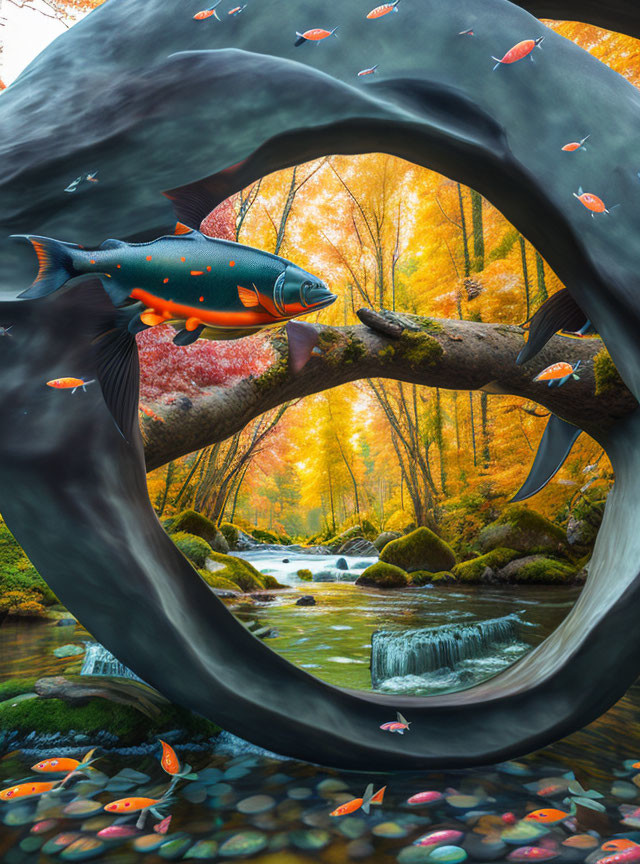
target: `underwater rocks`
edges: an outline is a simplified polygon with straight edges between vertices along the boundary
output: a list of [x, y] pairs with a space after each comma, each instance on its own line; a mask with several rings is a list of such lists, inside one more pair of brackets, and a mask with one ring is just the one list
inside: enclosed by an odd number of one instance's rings
[[297, 600], [295, 605], [300, 606], [312, 606], [316, 605], [316, 599], [311, 595], [303, 595]]
[[420, 571], [439, 572], [452, 570], [456, 562], [456, 558], [452, 548], [432, 531], [425, 527], [421, 527], [404, 536], [391, 541], [385, 545], [380, 554], [380, 561], [396, 566], [407, 572]]

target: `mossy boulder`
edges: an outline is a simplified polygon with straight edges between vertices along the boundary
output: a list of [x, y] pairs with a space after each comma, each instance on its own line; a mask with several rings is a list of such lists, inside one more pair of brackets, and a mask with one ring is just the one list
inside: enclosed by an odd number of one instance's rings
[[[205, 570], [218, 579], [223, 579], [232, 583], [235, 590], [239, 589], [244, 592], [260, 591], [266, 589], [276, 589], [285, 588], [273, 576], [261, 573], [248, 562], [234, 556], [211, 552], [208, 557]], [[211, 587], [225, 587], [215, 585]], [[210, 584], [209, 579], [204, 579]]]
[[513, 506], [505, 509], [499, 518], [481, 531], [479, 537], [480, 550], [484, 553], [500, 547], [506, 547], [527, 554], [541, 553], [570, 557], [570, 549], [564, 531], [545, 517], [525, 507]]
[[211, 520], [192, 509], [183, 511], [173, 518], [170, 526], [167, 530], [172, 534], [183, 532], [197, 536], [205, 540], [211, 547], [215, 551], [225, 553], [229, 552], [229, 547], [224, 535]]
[[277, 545], [291, 545], [291, 539], [284, 534], [280, 534], [264, 529], [254, 528], [251, 533], [254, 539], [262, 543]]
[[576, 554], [580, 555], [584, 552], [592, 550], [603, 518], [606, 501], [605, 499], [593, 500], [583, 497], [573, 506], [567, 525], [567, 539]]
[[313, 581], [313, 575], [311, 570], [304, 568], [297, 570], [297, 577], [303, 581]]
[[202, 568], [197, 571], [203, 579], [216, 593], [238, 595], [242, 592], [237, 584], [230, 579], [222, 575], [218, 572], [212, 572], [206, 568]]
[[391, 541], [384, 546], [380, 555], [380, 561], [394, 565], [407, 572], [428, 571], [433, 573], [452, 570], [456, 562], [455, 554], [449, 545], [432, 531], [425, 527], [421, 527], [404, 536]]
[[434, 573], [427, 571], [413, 571], [409, 576], [409, 584], [416, 587], [428, 584], [454, 582], [456, 581], [454, 575], [449, 571], [442, 571]]
[[184, 729], [189, 738], [198, 735], [209, 737], [219, 732], [219, 727], [204, 718], [185, 709], [170, 704], [163, 708], [151, 719], [136, 708], [99, 698], [92, 698], [83, 704], [71, 703], [63, 699], [53, 698], [48, 699], [32, 698], [13, 703], [12, 699], [0, 703], [0, 731], [15, 731], [25, 736], [33, 732], [40, 734], [85, 734], [91, 736], [103, 730], [117, 736], [119, 745], [135, 745], [152, 739], [166, 731], [179, 728]]
[[402, 536], [401, 532], [395, 531], [383, 531], [373, 540], [373, 544], [379, 552], [384, 548], [386, 544]]
[[512, 561], [500, 570], [499, 575], [501, 581], [520, 584], [570, 584], [577, 580], [578, 568], [562, 561], [540, 555], [532, 555]]
[[186, 532], [177, 532], [170, 535], [174, 543], [182, 553], [186, 557], [198, 568], [204, 567], [206, 560], [215, 553], [207, 542], [200, 537]]
[[498, 581], [497, 572], [514, 560], [521, 556], [520, 552], [511, 548], [498, 547], [488, 553], [458, 564], [453, 569], [453, 574], [456, 579], [462, 582], [470, 583], [491, 582]]
[[229, 550], [233, 550], [237, 549], [240, 533], [238, 528], [231, 523], [220, 523], [219, 529], [228, 544]]
[[388, 589], [404, 587], [408, 585], [409, 578], [407, 573], [402, 569], [390, 564], [379, 561], [366, 569], [358, 578], [355, 583], [357, 585], [371, 586], [383, 589]]
[[325, 545], [337, 550], [341, 548], [346, 543], [355, 539], [363, 539], [364, 535], [362, 527], [359, 525], [354, 525], [326, 541]]

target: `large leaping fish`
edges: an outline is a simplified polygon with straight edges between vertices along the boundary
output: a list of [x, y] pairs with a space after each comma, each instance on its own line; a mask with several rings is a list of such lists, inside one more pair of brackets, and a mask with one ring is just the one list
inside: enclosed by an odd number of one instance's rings
[[121, 432], [132, 416], [133, 398], [127, 399], [127, 410], [122, 409], [121, 361], [113, 354], [126, 350], [131, 360], [135, 347], [115, 335], [124, 331], [132, 338], [137, 332], [168, 321], [179, 329], [173, 341], [180, 346], [190, 345], [201, 336], [214, 340], [237, 339], [287, 322], [290, 362], [294, 372], [299, 370], [310, 357], [317, 338], [315, 329], [307, 325], [293, 323], [291, 319], [319, 310], [334, 302], [336, 298], [323, 281], [282, 257], [237, 243], [206, 236], [197, 229], [217, 203], [197, 183], [165, 194], [172, 200], [178, 221], [175, 232], [144, 243], [130, 243], [116, 239], [107, 239], [96, 249], [86, 249], [76, 244], [34, 235], [11, 235], [30, 242], [38, 258], [39, 270], [33, 284], [19, 295], [25, 298], [43, 297], [61, 288], [71, 279], [84, 276], [98, 279], [115, 307], [120, 310], [112, 325], [112, 335], [101, 345], [102, 359], [108, 369], [100, 382], [107, 403]]

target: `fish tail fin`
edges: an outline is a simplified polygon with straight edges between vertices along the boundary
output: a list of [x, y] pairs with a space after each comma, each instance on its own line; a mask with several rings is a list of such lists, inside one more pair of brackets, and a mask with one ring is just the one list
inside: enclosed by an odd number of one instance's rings
[[493, 71], [494, 71], [499, 68], [499, 67], [502, 63], [502, 61], [498, 58], [492, 55], [491, 58], [492, 60], [496, 61], [496, 65], [493, 67]]
[[55, 240], [50, 238], [32, 235], [11, 235], [13, 239], [25, 239], [30, 242], [37, 256], [39, 267], [38, 273], [32, 285], [18, 296], [26, 298], [40, 298], [54, 292], [60, 288], [68, 281], [79, 274], [74, 265], [74, 260], [72, 250], [81, 250], [78, 245]]
[[330, 35], [333, 35], [337, 37], [335, 38], [338, 38], [336, 34], [336, 32], [339, 28], [340, 25], [338, 25], [332, 30]]
[[361, 808], [367, 815], [369, 813], [372, 800], [374, 796], [374, 787], [371, 782], [366, 788], [364, 793]]

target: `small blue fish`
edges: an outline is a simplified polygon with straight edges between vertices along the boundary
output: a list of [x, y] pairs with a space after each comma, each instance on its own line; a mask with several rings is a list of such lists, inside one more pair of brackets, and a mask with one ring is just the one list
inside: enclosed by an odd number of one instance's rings
[[67, 193], [75, 192], [86, 183], [95, 183], [99, 182], [97, 178], [98, 171], [87, 173], [79, 176], [63, 190]]

